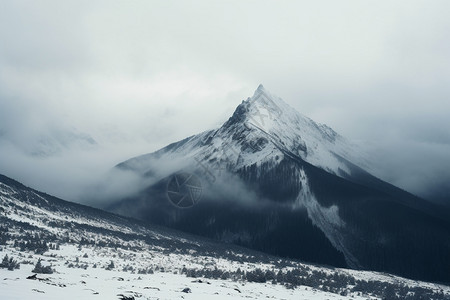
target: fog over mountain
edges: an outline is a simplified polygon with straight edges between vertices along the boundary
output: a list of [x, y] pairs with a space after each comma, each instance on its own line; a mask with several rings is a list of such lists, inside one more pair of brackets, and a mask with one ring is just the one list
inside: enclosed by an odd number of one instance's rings
[[[331, 127], [343, 136], [364, 146], [376, 165], [375, 175], [391, 183], [428, 199], [448, 204], [450, 200], [450, 101], [450, 53], [448, 1], [409, 1], [407, 5], [375, 1], [318, 1], [311, 3], [292, 1], [238, 1], [234, 2], [204, 1], [177, 2], [173, 1], [63, 1], [1, 1], [0, 6], [0, 172], [35, 188], [71, 200], [82, 202], [99, 187], [95, 183], [104, 178], [114, 165], [130, 157], [154, 151], [170, 143], [223, 124], [238, 106], [261, 83], [302, 114]], [[134, 180], [112, 178], [106, 186], [111, 188]]]

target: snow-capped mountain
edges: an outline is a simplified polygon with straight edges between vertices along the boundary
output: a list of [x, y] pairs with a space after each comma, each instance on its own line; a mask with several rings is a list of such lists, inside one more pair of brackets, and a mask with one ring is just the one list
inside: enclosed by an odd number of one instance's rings
[[[295, 111], [281, 99], [270, 94], [260, 85], [252, 97], [242, 102], [231, 117], [219, 129], [207, 131], [172, 144], [156, 152], [130, 159], [116, 166], [121, 171], [139, 173], [148, 184], [133, 195], [110, 205], [107, 209], [149, 222], [161, 224], [189, 232], [253, 248], [277, 255], [297, 258], [317, 263], [392, 272], [413, 278], [450, 282], [450, 213], [446, 209], [436, 206], [382, 181], [369, 173], [367, 160], [358, 148], [327, 126], [319, 124]], [[181, 209], [174, 205], [190, 200], [189, 209]], [[180, 184], [180, 178], [199, 179], [187, 184]]]
[[200, 156], [207, 159], [210, 163], [214, 161], [223, 162], [234, 171], [258, 163], [281, 160], [286, 156], [292, 156], [299, 157], [303, 160], [338, 176], [351, 175], [351, 171], [345, 159], [359, 166], [366, 166], [367, 164], [359, 149], [326, 125], [319, 124], [297, 112], [280, 98], [272, 95], [260, 84], [253, 96], [240, 104], [231, 118], [219, 129], [205, 132], [169, 146], [154, 154], [144, 155], [127, 161], [119, 165], [120, 167], [129, 168], [145, 173], [153, 168], [151, 161], [157, 155], [159, 160], [166, 158], [170, 160], [180, 157], [193, 158]]
[[194, 299], [258, 299], [265, 298], [288, 299], [407, 299], [450, 299], [450, 286], [414, 281], [386, 274], [324, 267], [272, 256], [231, 245], [224, 244], [132, 220], [96, 209], [65, 201], [27, 187], [0, 174], [0, 259], [1, 299], [9, 300], [18, 299], [173, 299], [177, 298]]

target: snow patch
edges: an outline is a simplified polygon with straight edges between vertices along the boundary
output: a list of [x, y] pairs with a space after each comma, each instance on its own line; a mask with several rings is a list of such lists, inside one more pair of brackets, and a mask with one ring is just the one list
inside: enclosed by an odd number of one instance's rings
[[344, 239], [341, 233], [343, 228], [345, 227], [345, 222], [340, 218], [338, 206], [334, 205], [327, 207], [320, 205], [310, 188], [307, 176], [303, 168], [302, 167], [299, 171], [301, 187], [302, 187], [293, 206], [294, 209], [298, 209], [302, 208], [306, 209], [308, 216], [314, 225], [318, 227], [325, 235], [335, 248], [344, 254], [347, 264], [351, 267], [355, 268], [359, 266], [358, 260], [347, 250], [344, 241]]

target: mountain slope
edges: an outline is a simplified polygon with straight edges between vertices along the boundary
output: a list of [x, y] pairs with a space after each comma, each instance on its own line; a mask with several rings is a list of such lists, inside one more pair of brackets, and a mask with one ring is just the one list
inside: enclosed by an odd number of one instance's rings
[[0, 277], [2, 281], [1, 299], [100, 299], [136, 299], [145, 298], [172, 299], [181, 297], [188, 299], [208, 298], [229, 299], [252, 299], [271, 298], [296, 299], [300, 298], [315, 299], [414, 299], [450, 299], [450, 288], [447, 286], [407, 280], [396, 276], [367, 272], [328, 268], [274, 257], [235, 246], [222, 244], [159, 227], [151, 226], [92, 208], [64, 201], [29, 188], [0, 174], [0, 260]]
[[[218, 129], [204, 132], [168, 146], [156, 152], [128, 160], [118, 165], [117, 169], [140, 174], [147, 182], [146, 187], [133, 195], [110, 205], [110, 210], [146, 221], [253, 248], [277, 255], [293, 257], [313, 262], [391, 272], [413, 278], [450, 282], [450, 211], [425, 201], [376, 178], [364, 169], [367, 164], [357, 148], [327, 126], [318, 124], [296, 112], [285, 103], [259, 86], [254, 95], [241, 103], [229, 120]], [[202, 200], [188, 209], [180, 209], [168, 201], [173, 175], [181, 173], [197, 176], [201, 182]]]

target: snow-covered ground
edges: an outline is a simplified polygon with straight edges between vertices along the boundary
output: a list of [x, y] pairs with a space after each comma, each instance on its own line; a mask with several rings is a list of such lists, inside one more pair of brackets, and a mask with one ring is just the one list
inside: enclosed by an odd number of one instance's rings
[[[6, 300], [25, 299], [120, 299], [121, 295], [138, 299], [288, 299], [347, 299], [348, 297], [321, 291], [310, 287], [302, 286], [290, 289], [278, 284], [225, 280], [191, 278], [181, 273], [182, 268], [168, 266], [169, 271], [155, 270], [153, 274], [141, 274], [123, 271], [123, 267], [130, 264], [155, 265], [155, 261], [146, 257], [130, 260], [126, 257], [119, 258], [114, 250], [104, 252], [91, 249], [83, 249], [79, 250], [75, 247], [67, 246], [58, 251], [50, 251], [45, 256], [40, 256], [47, 264], [51, 263], [56, 272], [52, 274], [38, 274], [36, 279], [25, 279], [32, 274], [33, 264], [22, 264], [20, 270], [10, 271], [0, 268], [0, 290], [1, 298]], [[76, 265], [76, 257], [79, 257], [79, 264], [88, 264], [88, 269], [70, 268], [63, 262], [70, 261]], [[115, 262], [115, 267], [112, 271], [104, 268], [110, 263], [111, 259]], [[367, 297], [359, 296], [355, 294], [352, 299], [377, 299], [374, 297]], [[17, 258], [13, 251], [0, 251], [2, 255], [6, 253]], [[31, 255], [30, 261], [35, 261], [39, 257], [35, 255]], [[84, 253], [89, 253], [89, 258], [83, 258]], [[187, 288], [188, 293], [182, 291]], [[97, 263], [97, 268], [92, 267]], [[189, 266], [190, 262], [185, 261]]]
[[[407, 296], [416, 297], [410, 299], [450, 299], [450, 286], [416, 281], [381, 273], [332, 268], [283, 259], [231, 245], [219, 243], [174, 231], [148, 225], [95, 209], [57, 199], [23, 186], [9, 179], [0, 178], [4, 181], [0, 185], [0, 262], [7, 255], [21, 267], [10, 271], [0, 264], [0, 299], [213, 299], [382, 299], [402, 299]], [[43, 266], [50, 266], [55, 271], [51, 274], [38, 274], [33, 278], [33, 269], [40, 259]]]
[[[328, 292], [308, 286], [300, 286], [291, 288], [271, 282], [260, 283], [229, 279], [211, 279], [200, 277], [188, 277], [183, 272], [183, 267], [190, 268], [208, 265], [212, 268], [219, 266], [221, 270], [232, 270], [239, 266], [243, 269], [251, 270], [255, 264], [241, 263], [205, 257], [167, 254], [157, 251], [140, 251], [94, 247], [78, 247], [74, 245], [66, 245], [57, 250], [50, 250], [42, 255], [21, 252], [9, 247], [0, 251], [1, 256], [7, 255], [22, 263], [19, 270], [10, 271], [0, 268], [0, 299], [10, 300], [19, 299], [161, 299], [329, 299], [383, 299], [376, 296], [358, 292], [349, 293], [345, 296]], [[450, 287], [435, 284], [419, 282], [385, 274], [341, 269], [329, 269], [318, 266], [308, 266], [313, 270], [332, 274], [336, 272], [345, 273], [360, 279], [381, 282], [401, 283], [415, 287], [419, 286], [437, 291], [442, 290], [448, 298], [450, 294]], [[43, 265], [50, 265], [54, 270], [54, 274], [39, 274], [33, 279], [26, 279], [34, 274], [32, 270], [40, 258]], [[270, 269], [270, 265], [261, 264], [256, 266]], [[114, 267], [109, 269], [112, 260]]]

